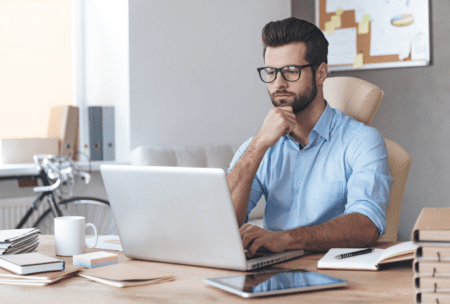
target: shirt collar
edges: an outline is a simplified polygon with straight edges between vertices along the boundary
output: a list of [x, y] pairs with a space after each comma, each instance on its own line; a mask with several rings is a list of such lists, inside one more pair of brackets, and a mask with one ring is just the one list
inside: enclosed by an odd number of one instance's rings
[[324, 138], [324, 139], [329, 140], [330, 136], [331, 127], [331, 122], [333, 118], [334, 114], [333, 110], [325, 100], [326, 106], [324, 111], [316, 124], [313, 129], [311, 133], [315, 131], [318, 134]]

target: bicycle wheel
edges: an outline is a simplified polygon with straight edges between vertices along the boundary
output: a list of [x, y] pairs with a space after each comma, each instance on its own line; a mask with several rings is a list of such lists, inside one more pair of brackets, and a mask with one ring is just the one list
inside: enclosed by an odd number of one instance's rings
[[[96, 227], [98, 235], [116, 235], [118, 234], [112, 212], [108, 201], [102, 199], [91, 197], [75, 197], [61, 201], [58, 205], [64, 216], [82, 216], [86, 218], [86, 223], [93, 223]], [[41, 234], [54, 234], [54, 216], [50, 207], [40, 216], [33, 226], [41, 230]]]

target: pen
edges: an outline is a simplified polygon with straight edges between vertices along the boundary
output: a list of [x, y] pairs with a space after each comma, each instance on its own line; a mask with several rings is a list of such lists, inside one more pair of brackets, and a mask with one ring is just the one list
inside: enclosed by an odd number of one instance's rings
[[334, 258], [341, 259], [351, 257], [364, 254], [370, 253], [374, 250], [371, 248], [367, 249], [366, 249], [358, 251], [347, 253], [339, 255], [338, 255]]

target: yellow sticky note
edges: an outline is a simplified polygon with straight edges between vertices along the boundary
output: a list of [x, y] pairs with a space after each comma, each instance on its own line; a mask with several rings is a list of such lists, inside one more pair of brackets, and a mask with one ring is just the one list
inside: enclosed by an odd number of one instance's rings
[[338, 28], [341, 27], [341, 17], [339, 16], [332, 16], [331, 19], [330, 23], [331, 22], [333, 24], [334, 28]]
[[342, 14], [344, 11], [344, 9], [342, 8], [338, 8], [336, 11], [336, 15], [338, 16], [342, 15]]
[[363, 17], [363, 21], [365, 22], [369, 22], [370, 20], [370, 15], [369, 14], [365, 14]]
[[327, 35], [333, 34], [335, 29], [332, 22], [330, 21], [328, 22], [326, 22], [325, 25], [325, 30]]
[[362, 21], [358, 23], [358, 34], [365, 34], [369, 33], [369, 22], [363, 21]]
[[355, 56], [354, 57], [354, 68], [356, 69], [362, 66], [363, 66], [363, 54], [361, 53]]

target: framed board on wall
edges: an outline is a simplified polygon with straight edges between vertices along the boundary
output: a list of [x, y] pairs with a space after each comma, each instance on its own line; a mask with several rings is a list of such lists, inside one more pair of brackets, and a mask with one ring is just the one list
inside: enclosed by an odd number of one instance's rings
[[329, 50], [328, 59], [329, 71], [337, 71], [361, 69], [370, 69], [421, 66], [426, 66], [430, 64], [430, 37], [429, 14], [429, 0], [316, 0], [316, 24], [324, 33], [329, 43]]

